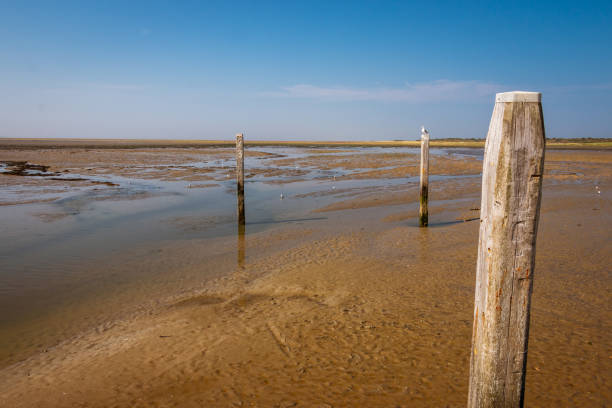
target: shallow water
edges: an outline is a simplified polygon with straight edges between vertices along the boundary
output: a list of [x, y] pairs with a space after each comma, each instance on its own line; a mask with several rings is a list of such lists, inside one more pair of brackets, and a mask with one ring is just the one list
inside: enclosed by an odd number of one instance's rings
[[[18, 201], [30, 198], [53, 201], [0, 206], [2, 229], [0, 241], [0, 330], [6, 342], [20, 336], [34, 336], [42, 348], [93, 323], [97, 324], [132, 308], [146, 299], [146, 294], [135, 297], [131, 304], [119, 304], [109, 293], [148, 278], [159, 281], [157, 291], [164, 287], [164, 269], [173, 268], [172, 264], [151, 264], [148, 274], [120, 259], [143, 256], [150, 251], [176, 243], [197, 240], [216, 242], [233, 237], [237, 234], [235, 183], [232, 170], [235, 163], [225, 149], [220, 149], [220, 157], [208, 153], [202, 160], [187, 163], [193, 169], [212, 169], [217, 178], [206, 188], [193, 188], [195, 182], [147, 177], [157, 164], [138, 165], [138, 173], [129, 177], [116, 174], [113, 163], [94, 162], [86, 169], [98, 171], [92, 175], [71, 167], [69, 174], [61, 173], [58, 178], [80, 178], [113, 184], [113, 186], [87, 185], [78, 188], [62, 185], [49, 188], [46, 177], [33, 175], [22, 179], [37, 183], [7, 186], [0, 191], [0, 201]], [[345, 148], [314, 154], [312, 149], [268, 147], [246, 150], [263, 154], [246, 158], [246, 236], [273, 228], [329, 222], [332, 213], [312, 214], [313, 210], [364, 192], [404, 189], [417, 184], [419, 177], [363, 179], [342, 179], [342, 177], [361, 172], [362, 168], [345, 168], [321, 169], [316, 164], [296, 167], [301, 172], [297, 178], [289, 174], [296, 166], [274, 164], [279, 158], [299, 161], [314, 156], [345, 157], [350, 160], [375, 154], [417, 154], [420, 150], [411, 148]], [[237, 241], [231, 240], [232, 248], [225, 248], [212, 264], [208, 259], [214, 255], [213, 249], [202, 248], [200, 262], [209, 263], [198, 278], [202, 282], [220, 274], [229, 273], [237, 266], [236, 249]], [[72, 316], [74, 331], [68, 326], [45, 339], [47, 316], [53, 311], [67, 313], [82, 303], [83, 311]], [[20, 358], [35, 350], [30, 346], [21, 352], [13, 343], [7, 356], [7, 346], [0, 355], [0, 362], [7, 363]], [[448, 179], [478, 176], [431, 175], [431, 183]], [[432, 155], [455, 155], [452, 149], [431, 149]], [[249, 175], [249, 168], [279, 171], [278, 175], [257, 172]], [[87, 306], [94, 297], [98, 305], [90, 310], [96, 317], [87, 316]], [[168, 284], [168, 291], [178, 289]], [[109, 296], [107, 303], [102, 296]]]
[[[192, 183], [179, 181], [164, 181], [107, 175], [94, 177], [95, 181], [106, 181], [117, 184], [116, 188], [106, 189], [89, 187], [76, 192], [68, 187], [59, 192], [44, 193], [45, 185], [23, 186], [10, 186], [0, 191], [0, 199], [8, 200], [14, 196], [58, 197], [50, 203], [36, 203], [29, 205], [10, 205], [0, 206], [3, 231], [0, 241], [1, 276], [5, 279], [23, 270], [26, 257], [29, 273], [36, 275], [36, 270], [62, 268], [61, 263], [67, 252], [75, 252], [77, 256], [87, 259], [97, 254], [116, 250], [130, 244], [188, 238], [211, 237], [235, 233], [234, 223], [235, 207], [235, 181], [231, 178], [218, 182], [214, 186], [200, 189], [190, 187]], [[246, 207], [249, 231], [258, 231], [258, 225], [270, 225], [285, 220], [304, 218], [314, 209], [324, 206], [335, 199], [336, 192], [354, 189], [394, 187], [418, 183], [418, 178], [345, 180], [335, 179], [362, 169], [352, 171], [339, 168], [332, 171], [322, 171], [316, 168], [307, 168], [307, 173], [298, 181], [283, 183], [284, 176], [266, 177], [256, 175], [246, 180]], [[384, 148], [352, 148], [349, 153], [345, 147], [341, 153], [321, 153], [328, 154], [353, 156], [375, 153], [415, 153], [416, 149]], [[207, 228], [178, 228], [166, 220], [188, 216], [199, 216], [208, 218]], [[299, 159], [312, 154], [297, 148], [259, 148], [254, 150]], [[252, 157], [246, 159], [245, 167], [283, 169], [287, 167], [270, 165], [272, 159]], [[433, 176], [429, 179], [434, 182], [443, 180], [478, 176]], [[432, 149], [432, 154], [450, 154], [450, 149]], [[205, 167], [209, 162], [197, 162], [190, 164], [196, 168]], [[218, 160], [225, 164], [228, 168], [234, 164], [231, 160]], [[7, 294], [1, 291], [6, 285], [0, 286], [0, 296]], [[21, 272], [19, 279], [27, 279]], [[34, 252], [37, 257], [27, 257]], [[80, 176], [71, 172], [71, 177]]]
[[[465, 159], [467, 171], [453, 164], [460, 174], [431, 174], [430, 229], [416, 228], [417, 177], [347, 178], [363, 171], [402, 166], [402, 157], [379, 155], [407, 153], [405, 161], [414, 166], [417, 149], [341, 149], [316, 155], [311, 149], [252, 149], [265, 155], [247, 157], [246, 208], [246, 236], [237, 235], [235, 184], [230, 150], [224, 149], [185, 162], [178, 152], [163, 157], [168, 168], [183, 171], [177, 178], [148, 158], [136, 164], [97, 161], [96, 167], [71, 165], [71, 175], [119, 185], [53, 185], [52, 202], [0, 206], [2, 229], [0, 252], [0, 335], [0, 379], [7, 379], [2, 401], [12, 404], [30, 393], [50, 406], [99, 401], [98, 405], [136, 406], [180, 404], [169, 395], [181, 395], [185, 404], [203, 397], [207, 401], [256, 401], [267, 407], [284, 399], [314, 404], [384, 406], [408, 401], [417, 406], [463, 405], [466, 391], [479, 194], [479, 174], [468, 161], [481, 158], [482, 151], [431, 150], [433, 158], [443, 165], [446, 157]], [[609, 305], [604, 295], [610, 289], [609, 258], [612, 206], [609, 158], [587, 153], [558, 155], [548, 154], [537, 262], [528, 378], [528, 400], [539, 406], [601, 405], [607, 394]], [[25, 179], [0, 190], [0, 201], [22, 196], [35, 197], [50, 186]], [[201, 169], [205, 178], [183, 177], [185, 168]], [[295, 166], [274, 163], [289, 158], [300, 163], [297, 173]], [[136, 343], [133, 349], [123, 354], [123, 341]], [[55, 392], [60, 389], [72, 394], [73, 401]], [[39, 377], [23, 383], [30, 370]], [[49, 377], [61, 382], [61, 386], [45, 383]]]

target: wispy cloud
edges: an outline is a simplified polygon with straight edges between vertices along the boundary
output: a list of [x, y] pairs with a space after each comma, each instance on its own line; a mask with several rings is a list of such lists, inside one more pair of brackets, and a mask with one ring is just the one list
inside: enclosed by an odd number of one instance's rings
[[499, 84], [475, 80], [463, 81], [438, 80], [429, 82], [406, 84], [405, 86], [393, 88], [387, 87], [362, 88], [344, 87], [324, 87], [306, 84], [301, 84], [285, 87], [281, 91], [265, 93], [269, 96], [314, 99], [334, 101], [386, 101], [390, 102], [399, 101], [416, 103], [417, 102], [449, 101], [458, 100], [472, 100], [487, 96], [490, 96], [507, 88]]

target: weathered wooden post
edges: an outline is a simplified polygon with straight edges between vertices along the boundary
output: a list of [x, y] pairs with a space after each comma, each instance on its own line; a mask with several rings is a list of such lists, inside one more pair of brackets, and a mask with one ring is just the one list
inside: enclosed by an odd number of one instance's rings
[[245, 216], [244, 193], [244, 145], [243, 134], [241, 133], [236, 135], [236, 169], [237, 185], [237, 189], [238, 211], [237, 209], [238, 217], [238, 225], [245, 225]]
[[536, 92], [510, 92], [497, 94], [485, 146], [482, 182], [481, 217], [477, 264], [474, 318], [471, 357], [468, 407], [519, 407], [523, 405], [529, 329], [530, 306], [535, 258], [535, 248], [540, 206], [545, 144], [545, 135], [541, 103], [541, 94]]
[[421, 152], [420, 175], [420, 196], [419, 219], [419, 227], [426, 227], [428, 224], [428, 184], [429, 162], [429, 133], [423, 126], [421, 129]]

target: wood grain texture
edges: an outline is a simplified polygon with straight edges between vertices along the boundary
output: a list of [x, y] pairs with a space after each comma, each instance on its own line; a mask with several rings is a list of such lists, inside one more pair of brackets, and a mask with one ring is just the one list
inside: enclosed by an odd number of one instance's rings
[[421, 136], [421, 152], [420, 175], [420, 190], [419, 222], [419, 226], [424, 227], [428, 226], [428, 184], [429, 162], [429, 134], [425, 130]]
[[530, 304], [535, 258], [535, 248], [540, 206], [545, 144], [545, 135], [541, 104], [537, 102], [500, 102], [495, 104], [485, 146], [481, 206], [481, 219], [478, 251], [468, 407], [518, 407], [523, 406], [526, 362], [528, 346]]
[[236, 166], [237, 188], [237, 197], [238, 203], [237, 203], [238, 225], [245, 225], [245, 216], [244, 193], [244, 141], [243, 134], [236, 134]]

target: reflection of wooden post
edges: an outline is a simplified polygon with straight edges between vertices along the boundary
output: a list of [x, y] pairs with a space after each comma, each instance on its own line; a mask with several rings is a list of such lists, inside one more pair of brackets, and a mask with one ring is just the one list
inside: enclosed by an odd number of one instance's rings
[[245, 223], [240, 224], [239, 222], [238, 227], [238, 231], [237, 254], [237, 262], [239, 268], [244, 269], [245, 253]]
[[476, 277], [475, 302], [468, 407], [522, 407], [524, 399], [525, 372], [527, 357], [530, 308], [535, 257], [535, 248], [540, 205], [545, 142], [545, 136], [541, 104], [541, 94], [533, 92], [509, 92], [497, 94], [486, 142], [483, 166], [481, 208], [481, 218]]
[[245, 217], [244, 194], [244, 147], [243, 134], [236, 134], [236, 166], [237, 188], [238, 212], [238, 225], [245, 225]]
[[420, 196], [419, 219], [419, 226], [424, 227], [428, 225], [428, 183], [429, 161], [429, 132], [422, 126], [421, 133], [421, 155], [420, 178]]

